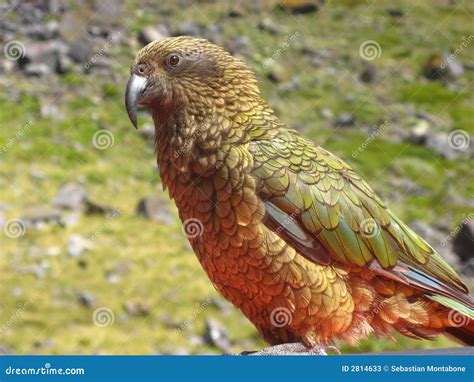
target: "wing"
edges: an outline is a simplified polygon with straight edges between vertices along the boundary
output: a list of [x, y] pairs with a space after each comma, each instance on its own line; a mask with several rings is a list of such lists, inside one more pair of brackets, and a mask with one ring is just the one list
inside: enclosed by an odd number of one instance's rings
[[259, 196], [264, 203], [266, 210], [264, 223], [301, 254], [312, 261], [323, 264], [339, 263], [358, 268], [368, 268], [376, 273], [434, 294], [439, 294], [466, 302], [467, 289], [453, 269], [420, 237], [394, 215], [361, 177], [345, 162], [301, 136], [295, 130], [279, 130], [271, 140], [255, 140], [248, 146], [254, 160], [253, 174], [257, 181]]

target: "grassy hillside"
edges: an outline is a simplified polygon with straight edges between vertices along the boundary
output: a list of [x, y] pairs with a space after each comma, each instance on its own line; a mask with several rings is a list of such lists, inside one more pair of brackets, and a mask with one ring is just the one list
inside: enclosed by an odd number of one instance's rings
[[[104, 28], [113, 39], [96, 38], [90, 58], [108, 59], [105, 67], [77, 63], [65, 73], [29, 77], [16, 61], [2, 56], [3, 70], [0, 75], [0, 214], [6, 221], [28, 215], [29, 209], [49, 205], [61, 187], [68, 182], [81, 183], [92, 202], [118, 210], [111, 215], [77, 213], [61, 212], [71, 224], [44, 224], [37, 228], [27, 227], [17, 239], [0, 232], [0, 350], [17, 353], [91, 354], [218, 353], [222, 351], [203, 340], [205, 319], [217, 319], [227, 330], [233, 352], [264, 347], [252, 325], [236, 310], [226, 305], [214, 290], [187, 243], [173, 206], [162, 191], [152, 143], [132, 128], [123, 105], [123, 94], [131, 62], [141, 45], [136, 36], [147, 26], [165, 25], [172, 34], [195, 30], [235, 51], [256, 71], [264, 96], [284, 121], [352, 164], [389, 203], [395, 212], [408, 223], [419, 220], [437, 227], [445, 236], [473, 210], [474, 185], [472, 156], [461, 154], [448, 159], [430, 145], [412, 143], [407, 137], [420, 123], [428, 126], [429, 135], [460, 130], [474, 135], [472, 115], [474, 71], [474, 51], [470, 42], [455, 57], [466, 66], [463, 74], [449, 81], [427, 79], [422, 71], [431, 56], [458, 49], [471, 35], [474, 6], [468, 2], [426, 1], [373, 2], [333, 0], [317, 12], [294, 14], [274, 7], [274, 3], [262, 0], [260, 12], [242, 2], [229, 18], [230, 7], [226, 2], [201, 1], [177, 4], [173, 1], [145, 2], [126, 1], [123, 7], [112, 4], [95, 8], [70, 2], [63, 13], [47, 13], [38, 23], [59, 22], [62, 38], [68, 43], [82, 39], [92, 39], [87, 32], [92, 25]], [[355, 347], [342, 347], [345, 352], [374, 351], [453, 346], [446, 338], [433, 342], [402, 339], [397, 343], [372, 338]], [[159, 224], [136, 214], [137, 201], [150, 194], [162, 195], [163, 210], [171, 214], [170, 224]], [[3, 34], [3, 45], [12, 39], [22, 42], [28, 55], [37, 39], [28, 36], [23, 26], [11, 35]], [[72, 235], [80, 235], [90, 248], [78, 257], [67, 255]], [[366, 41], [376, 41], [376, 59], [366, 61], [359, 51]], [[22, 13], [13, 9], [0, 23], [22, 23]], [[376, 76], [368, 83], [359, 78], [366, 69]], [[141, 127], [152, 122], [146, 114], [138, 115]], [[98, 144], [98, 132], [107, 140]]]

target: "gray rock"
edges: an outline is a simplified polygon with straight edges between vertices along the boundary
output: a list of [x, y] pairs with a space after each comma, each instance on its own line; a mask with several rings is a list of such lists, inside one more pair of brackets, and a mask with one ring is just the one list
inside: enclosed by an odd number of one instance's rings
[[143, 125], [140, 130], [140, 135], [146, 140], [154, 140], [155, 136], [155, 128], [153, 124], [147, 123]]
[[231, 353], [231, 345], [228, 336], [227, 331], [223, 325], [217, 321], [212, 319], [207, 319], [205, 323], [205, 332], [203, 338], [206, 344], [216, 346], [217, 348], [225, 353]]
[[244, 52], [249, 48], [250, 44], [250, 40], [245, 36], [238, 36], [238, 37], [228, 40], [225, 44], [226, 49], [231, 53], [231, 54], [236, 55], [240, 54]]
[[45, 63], [30, 63], [25, 65], [24, 70], [24, 71], [26, 75], [36, 77], [40, 77], [48, 75], [52, 73], [52, 68]]
[[155, 27], [149, 26], [148, 26], [144, 28], [139, 32], [138, 36], [138, 40], [141, 44], [145, 45], [156, 40], [160, 40], [162, 39], [170, 36], [170, 33], [168, 29], [165, 25], [159, 25]]
[[431, 134], [427, 137], [425, 145], [438, 153], [445, 158], [451, 160], [455, 159], [462, 156], [466, 155], [468, 151], [467, 146], [464, 150], [456, 149], [454, 145], [450, 142], [449, 134], [442, 133]]
[[127, 313], [132, 316], [145, 316], [149, 315], [151, 311], [151, 307], [149, 304], [142, 302], [131, 302], [129, 301], [124, 303], [124, 308]]
[[96, 303], [96, 299], [95, 296], [90, 293], [86, 292], [80, 292], [78, 295], [77, 300], [80, 305], [89, 308], [94, 307]]
[[461, 227], [455, 236], [453, 240], [453, 248], [454, 252], [458, 255], [462, 262], [466, 263], [474, 260], [474, 214], [471, 213], [468, 217], [463, 220], [457, 227]]
[[37, 228], [41, 228], [45, 225], [50, 224], [57, 224], [61, 225], [63, 224], [61, 211], [58, 209], [50, 206], [44, 205], [36, 205], [38, 206], [33, 206], [25, 210], [20, 220], [24, 223], [26, 227]]
[[59, 23], [55, 19], [44, 24], [33, 24], [25, 26], [22, 30], [24, 34], [36, 40], [48, 40], [56, 38], [59, 36]]
[[37, 76], [45, 72], [50, 73], [57, 67], [57, 62], [59, 54], [68, 48], [60, 40], [51, 40], [49, 41], [34, 42], [32, 41], [24, 43], [26, 48], [22, 57], [18, 60], [18, 64], [24, 71], [28, 70], [28, 74], [32, 75], [36, 72], [38, 72]]
[[57, 194], [54, 198], [52, 202], [54, 206], [60, 208], [73, 210], [77, 211], [81, 209], [86, 202], [87, 198], [87, 194], [85, 188], [79, 184], [74, 182], [69, 182], [62, 186]]
[[355, 125], [355, 118], [354, 114], [347, 112], [343, 112], [345, 113], [340, 114], [333, 123], [334, 128], [335, 127], [350, 127]]
[[377, 74], [376, 66], [372, 64], [365, 61], [364, 62], [364, 67], [360, 75], [360, 78], [362, 82], [369, 83], [373, 82], [376, 80]]
[[199, 26], [195, 23], [190, 21], [187, 21], [180, 24], [173, 34], [176, 36], [184, 35], [185, 36], [196, 36], [200, 35], [201, 31], [201, 27]]
[[86, 252], [91, 249], [92, 245], [90, 241], [78, 234], [74, 234], [69, 237], [67, 244], [67, 253], [70, 257], [74, 257], [74, 258], [78, 257], [82, 255]]
[[297, 1], [279, 1], [280, 7], [294, 14], [302, 14], [316, 12], [322, 5], [325, 1], [311, 0], [299, 0]]
[[88, 199], [88, 200], [85, 201], [85, 213], [88, 215], [106, 215], [115, 216], [113, 217], [120, 215], [120, 211], [117, 209], [109, 206], [103, 205], [101, 205], [92, 201]]
[[87, 63], [94, 54], [94, 46], [92, 40], [86, 38], [82, 38], [72, 42], [69, 46], [68, 51], [68, 55], [74, 62], [82, 64]]
[[107, 281], [113, 284], [117, 283], [121, 280], [123, 276], [130, 272], [131, 266], [129, 262], [125, 261], [121, 261], [121, 262], [114, 264], [111, 268], [106, 271], [106, 277]]
[[410, 195], [422, 195], [427, 193], [426, 189], [415, 183], [407, 178], [401, 178], [393, 177], [390, 181], [390, 185], [394, 190], [396, 194], [394, 196], [395, 200], [398, 194], [398, 197], [405, 195], [403, 194]]
[[160, 197], [155, 196], [151, 195], [142, 199], [138, 204], [136, 210], [138, 215], [141, 215], [155, 222], [162, 224], [173, 224], [175, 221], [175, 216], [170, 212], [169, 204]]
[[258, 23], [258, 29], [269, 33], [273, 35], [277, 35], [279, 33], [279, 29], [277, 25], [272, 22], [273, 21], [268, 18], [264, 18], [263, 20]]
[[422, 145], [426, 143], [430, 129], [430, 126], [427, 120], [420, 119], [411, 127], [409, 132], [408, 139], [409, 141], [413, 143]]

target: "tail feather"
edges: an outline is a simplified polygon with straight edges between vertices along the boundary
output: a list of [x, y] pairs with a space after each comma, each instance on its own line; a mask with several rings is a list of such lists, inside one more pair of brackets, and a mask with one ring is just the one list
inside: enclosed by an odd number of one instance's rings
[[450, 327], [446, 329], [446, 333], [451, 337], [461, 343], [468, 346], [474, 346], [474, 324], [471, 319], [471, 323], [468, 325], [460, 327]]
[[[446, 322], [445, 334], [457, 341], [465, 345], [474, 346], [474, 309], [464, 303], [464, 301], [459, 301], [448, 298], [444, 296], [429, 296], [430, 299], [435, 301], [447, 308], [446, 313], [447, 317]], [[472, 300], [471, 296], [467, 295], [467, 298]]]

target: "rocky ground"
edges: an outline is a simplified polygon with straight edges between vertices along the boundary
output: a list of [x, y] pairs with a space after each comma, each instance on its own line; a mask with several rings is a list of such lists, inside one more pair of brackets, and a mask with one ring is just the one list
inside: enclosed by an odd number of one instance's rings
[[[177, 218], [176, 210], [162, 191], [154, 162], [152, 123], [145, 114], [139, 115], [141, 130], [133, 131], [123, 108], [123, 93], [132, 59], [140, 46], [164, 36], [191, 35], [207, 37], [243, 59], [256, 71], [265, 97], [283, 120], [354, 165], [403, 219], [422, 235], [473, 284], [474, 195], [472, 125], [474, 62], [472, 23], [473, 5], [468, 2], [441, 0], [387, 2], [347, 1], [251, 1], [232, 5], [223, 1], [166, 1], [142, 3], [135, 1], [9, 1], [0, 6], [0, 124], [0, 274], [0, 353], [219, 353], [258, 349], [264, 345], [251, 325], [215, 292], [190, 249]], [[420, 342], [402, 339], [398, 344], [370, 339], [355, 347], [342, 347], [345, 352], [377, 351], [453, 345], [447, 339]]]

